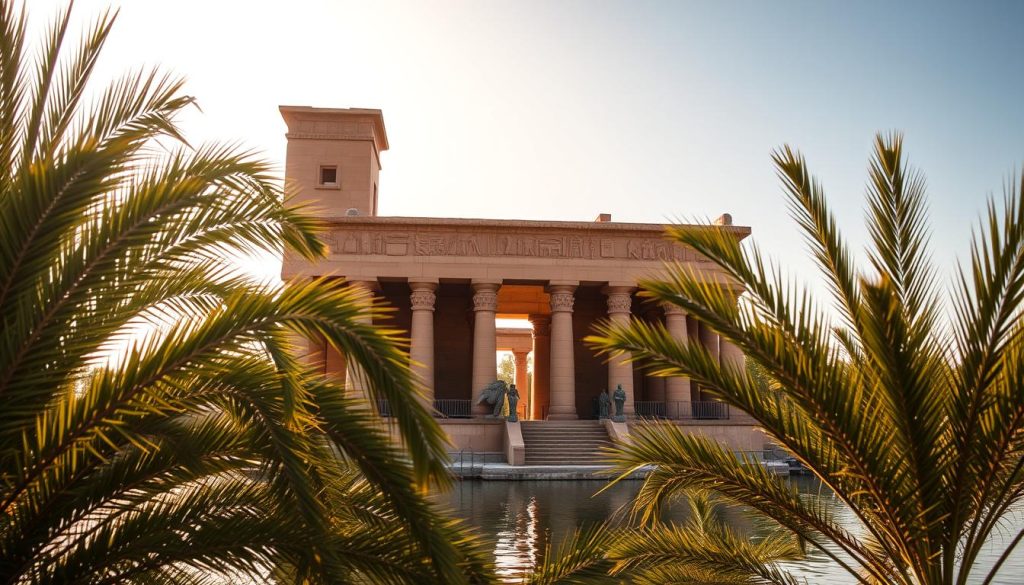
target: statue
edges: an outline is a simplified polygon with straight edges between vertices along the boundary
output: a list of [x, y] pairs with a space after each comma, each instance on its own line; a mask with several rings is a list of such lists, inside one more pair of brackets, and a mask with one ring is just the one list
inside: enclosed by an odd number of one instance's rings
[[514, 383], [509, 386], [507, 397], [509, 408], [509, 413], [506, 419], [509, 422], [518, 422], [517, 406], [519, 399], [519, 393], [515, 384]]
[[612, 421], [619, 422], [626, 422], [626, 419], [623, 410], [626, 398], [626, 394], [621, 384], [618, 384], [613, 396], [615, 405], [615, 414]]
[[476, 403], [477, 404], [486, 403], [494, 406], [491, 416], [495, 418], [500, 417], [504, 402], [505, 396], [508, 390], [506, 383], [502, 380], [497, 380], [484, 387]]
[[599, 412], [599, 419], [607, 419], [609, 416], [610, 405], [610, 401], [607, 390], [602, 390], [599, 394], [598, 398]]

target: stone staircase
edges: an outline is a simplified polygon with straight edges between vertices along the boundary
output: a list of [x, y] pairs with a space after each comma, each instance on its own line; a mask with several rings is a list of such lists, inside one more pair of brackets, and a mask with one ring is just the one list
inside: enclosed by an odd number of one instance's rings
[[579, 421], [525, 421], [521, 423], [522, 434], [525, 447], [525, 465], [547, 465], [554, 466], [577, 465], [595, 465], [604, 464], [600, 448], [611, 443], [610, 439], [602, 423], [594, 420], [581, 420]]

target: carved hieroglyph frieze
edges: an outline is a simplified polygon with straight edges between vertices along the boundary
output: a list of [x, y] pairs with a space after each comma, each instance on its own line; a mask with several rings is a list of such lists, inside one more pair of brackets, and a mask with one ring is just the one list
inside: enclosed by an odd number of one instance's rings
[[288, 139], [372, 140], [374, 136], [372, 122], [368, 121], [344, 121], [346, 122], [327, 120], [301, 120], [294, 123], [288, 134]]
[[332, 253], [338, 255], [499, 257], [573, 259], [619, 259], [649, 261], [667, 261], [672, 260], [696, 262], [704, 261], [702, 257], [690, 250], [674, 244], [658, 236], [635, 237], [616, 235], [598, 236], [550, 235], [513, 235], [486, 233], [473, 234], [429, 231], [421, 233], [393, 230], [338, 229], [328, 234], [326, 238]]

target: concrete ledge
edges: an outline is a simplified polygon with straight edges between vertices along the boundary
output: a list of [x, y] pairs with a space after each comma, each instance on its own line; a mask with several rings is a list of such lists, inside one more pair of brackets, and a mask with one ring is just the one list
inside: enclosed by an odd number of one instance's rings
[[506, 422], [504, 426], [503, 445], [506, 457], [506, 462], [512, 466], [522, 466], [525, 462], [525, 446], [521, 430], [521, 426], [519, 422]]
[[[516, 466], [492, 463], [479, 465], [474, 470], [464, 469], [459, 469], [457, 465], [453, 465], [452, 470], [455, 475], [464, 478], [473, 478], [485, 480], [506, 481], [545, 480], [597, 480], [608, 481], [614, 477], [608, 466], [530, 466], [524, 465]], [[649, 470], [642, 470], [630, 475], [628, 479], [643, 479], [647, 474]]]
[[610, 419], [602, 419], [602, 422], [612, 442], [616, 444], [625, 444], [630, 442], [628, 423], [622, 422], [615, 422]]

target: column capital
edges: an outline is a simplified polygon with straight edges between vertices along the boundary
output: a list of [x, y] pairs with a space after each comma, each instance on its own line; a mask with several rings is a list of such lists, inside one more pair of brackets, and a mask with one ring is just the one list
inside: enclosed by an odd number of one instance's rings
[[675, 304], [671, 303], [660, 303], [664, 311], [666, 316], [673, 315], [685, 316], [688, 314], [686, 310], [679, 306]]
[[438, 285], [432, 282], [426, 282], [410, 281], [409, 285], [412, 291], [410, 297], [412, 311], [418, 311], [423, 310], [432, 311], [435, 309], [436, 297], [435, 291]]
[[379, 281], [375, 279], [371, 280], [354, 279], [345, 280], [348, 286], [361, 289], [368, 292], [377, 292], [381, 289]]
[[535, 339], [539, 337], [549, 337], [551, 330], [551, 320], [549, 315], [530, 314], [528, 318], [532, 325], [532, 337]]
[[632, 293], [636, 287], [628, 286], [607, 286], [602, 288], [602, 292], [607, 296], [608, 313], [611, 315], [618, 314], [630, 314], [632, 306]]
[[471, 286], [474, 292], [472, 300], [473, 302], [473, 308], [475, 312], [484, 311], [496, 312], [498, 303], [497, 292], [501, 285], [499, 282], [480, 282], [474, 281]]
[[564, 312], [571, 313], [573, 309], [574, 301], [574, 293], [577, 287], [575, 284], [549, 284], [547, 288], [550, 299], [550, 306], [552, 313]]

